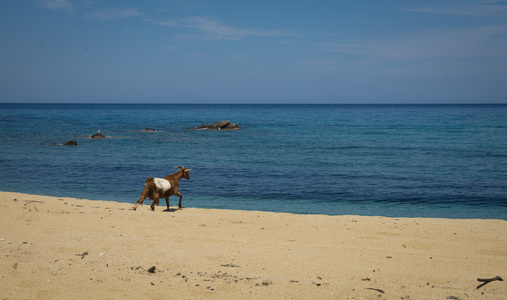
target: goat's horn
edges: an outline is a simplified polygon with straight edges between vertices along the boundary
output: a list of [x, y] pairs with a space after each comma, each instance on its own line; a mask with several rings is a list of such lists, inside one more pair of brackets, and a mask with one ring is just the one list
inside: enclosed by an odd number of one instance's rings
[[183, 169], [186, 167], [180, 166], [176, 166], [178, 167], [174, 167], [173, 169], [178, 168]]

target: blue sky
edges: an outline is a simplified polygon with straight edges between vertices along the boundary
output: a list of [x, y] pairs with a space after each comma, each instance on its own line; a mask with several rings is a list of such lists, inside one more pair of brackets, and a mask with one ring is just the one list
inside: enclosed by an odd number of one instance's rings
[[0, 102], [183, 103], [507, 103], [507, 1], [483, 0], [393, 1], [293, 1], [170, 0], [148, 1], [110, 0], [0, 0]]

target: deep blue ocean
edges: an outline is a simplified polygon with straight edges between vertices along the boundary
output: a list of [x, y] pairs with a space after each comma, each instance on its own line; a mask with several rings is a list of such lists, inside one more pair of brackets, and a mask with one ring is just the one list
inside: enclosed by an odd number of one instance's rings
[[[417, 217], [507, 219], [507, 105], [263, 105], [49, 104], [0, 104], [0, 190], [25, 193], [135, 203], [141, 193], [146, 177], [163, 177], [176, 171], [174, 166], [192, 168], [190, 181], [182, 179], [180, 191], [183, 195], [183, 207], [190, 207], [337, 215], [370, 215], [396, 217]], [[244, 128], [236, 131], [188, 130], [204, 123], [214, 123], [228, 119]], [[98, 130], [109, 139], [90, 139]], [[57, 145], [70, 140], [77, 140], [78, 146]], [[172, 207], [177, 205], [178, 198], [170, 197]], [[157, 132], [142, 132], [147, 127], [154, 128]], [[163, 200], [157, 210], [166, 209]]]

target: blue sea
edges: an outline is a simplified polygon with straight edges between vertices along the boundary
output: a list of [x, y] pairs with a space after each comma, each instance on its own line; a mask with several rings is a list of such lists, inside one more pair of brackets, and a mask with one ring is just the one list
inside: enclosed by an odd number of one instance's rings
[[[507, 105], [234, 105], [116, 104], [0, 104], [0, 190], [44, 195], [135, 203], [141, 193], [146, 177], [163, 177], [176, 171], [174, 166], [192, 168], [190, 181], [182, 179], [180, 191], [183, 195], [183, 207], [189, 207], [336, 215], [368, 215], [396, 217], [474, 218], [507, 220]], [[244, 128], [236, 131], [189, 130], [204, 123], [214, 123], [228, 119]], [[98, 130], [109, 138], [103, 139], [90, 139]], [[77, 140], [78, 146], [61, 146], [68, 140]], [[177, 205], [178, 198], [170, 197], [172, 207]], [[142, 132], [146, 128], [154, 128], [156, 132]]]

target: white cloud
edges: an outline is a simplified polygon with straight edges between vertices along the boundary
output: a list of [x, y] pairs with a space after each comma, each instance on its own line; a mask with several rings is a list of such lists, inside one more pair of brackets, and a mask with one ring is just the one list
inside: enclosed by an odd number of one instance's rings
[[428, 61], [449, 60], [476, 59], [498, 59], [503, 60], [507, 59], [507, 25], [489, 25], [470, 29], [452, 30], [446, 30], [429, 32], [410, 38], [373, 41], [347, 41], [321, 44], [318, 49], [322, 51], [361, 55], [373, 58], [375, 57], [387, 61], [417, 61], [424, 60]]
[[433, 14], [455, 15], [481, 17], [507, 17], [507, 4], [502, 0], [469, 0], [471, 1], [445, 2], [440, 2], [436, 5], [431, 6], [422, 6], [403, 9], [405, 11]]
[[46, 8], [56, 10], [72, 10], [73, 6], [72, 5], [69, 1], [65, 0], [39, 0], [39, 3]]
[[265, 31], [254, 29], [239, 28], [223, 24], [210, 18], [202, 17], [193, 17], [189, 18], [174, 20], [170, 20], [162, 22], [157, 22], [151, 21], [152, 23], [163, 26], [192, 28], [204, 33], [206, 38], [211, 39], [216, 39], [239, 40], [251, 36], [283, 36], [292, 35], [288, 32], [283, 30], [269, 30]]
[[507, 25], [492, 25], [475, 28], [458, 30], [433, 32], [411, 39], [398, 40], [390, 41], [384, 45], [378, 44], [374, 47], [385, 57], [396, 60], [429, 59], [501, 59], [505, 58], [505, 53], [507, 53]]
[[178, 48], [174, 46], [170, 46], [166, 48], [165, 51], [168, 52], [172, 52], [176, 50]]
[[[445, 82], [455, 83], [458, 90], [469, 90], [474, 93], [485, 90], [486, 80], [502, 81], [505, 87], [507, 63], [507, 25], [493, 25], [469, 29], [428, 32], [411, 38], [355, 41], [346, 41], [319, 45], [319, 50], [328, 52], [328, 55], [321, 55], [321, 60], [308, 62], [310, 67], [331, 73], [340, 76], [344, 74], [371, 76], [369, 80], [383, 82], [391, 80], [420, 80], [437, 84]], [[470, 85], [465, 87], [463, 81]]]
[[133, 7], [124, 7], [122, 8], [109, 10], [99, 11], [98, 11], [85, 15], [90, 18], [95, 18], [103, 20], [109, 20], [121, 18], [144, 16], [144, 14], [140, 12], [137, 8]]
[[348, 54], [367, 55], [371, 55], [371, 47], [364, 42], [356, 41], [343, 41], [341, 42], [335, 42], [321, 43], [317, 48], [317, 50], [328, 52], [334, 52]]

